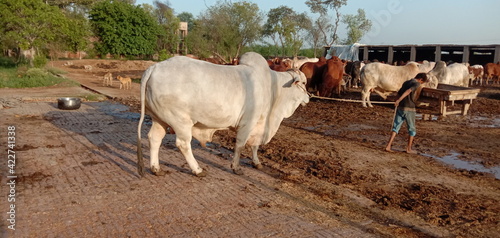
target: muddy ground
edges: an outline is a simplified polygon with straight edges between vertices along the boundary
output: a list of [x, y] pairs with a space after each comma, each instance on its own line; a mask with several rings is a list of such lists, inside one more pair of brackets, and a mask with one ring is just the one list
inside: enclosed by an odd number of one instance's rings
[[[314, 100], [305, 107], [300, 107], [292, 117], [284, 121], [277, 135], [271, 142], [260, 149], [261, 157], [273, 168], [281, 172], [282, 178], [303, 185], [305, 190], [315, 194], [314, 199], [321, 199], [330, 204], [331, 211], [347, 217], [371, 217], [385, 233], [403, 237], [414, 237], [442, 235], [470, 237], [494, 237], [500, 233], [500, 180], [500, 159], [498, 146], [500, 139], [500, 87], [487, 87], [473, 105], [468, 116], [450, 116], [444, 119], [433, 116], [434, 120], [418, 120], [414, 148], [421, 154], [416, 156], [404, 153], [407, 134], [404, 127], [392, 148], [401, 152], [390, 153], [382, 151], [388, 140], [393, 110], [388, 106], [376, 106], [372, 108], [362, 108], [360, 104], [321, 100]], [[457, 168], [438, 161], [444, 157], [479, 164], [496, 172], [496, 179], [492, 174]], [[219, 133], [215, 142], [230, 148], [234, 143], [234, 136], [226, 136], [232, 133]], [[426, 223], [441, 228], [447, 232], [426, 230]], [[439, 109], [420, 109], [420, 113], [433, 113]], [[345, 98], [359, 98], [359, 93], [352, 93]]]
[[[297, 185], [288, 192], [323, 205], [325, 214], [342, 219], [357, 221], [367, 220], [378, 233], [393, 237], [497, 237], [500, 232], [500, 106], [500, 85], [480, 87], [481, 91], [466, 116], [454, 115], [444, 118], [433, 115], [429, 120], [417, 120], [417, 135], [413, 146], [420, 155], [411, 155], [404, 153], [407, 136], [406, 127], [402, 128], [393, 145], [394, 153], [388, 153], [383, 150], [389, 137], [393, 108], [389, 105], [376, 105], [372, 108], [364, 108], [358, 103], [313, 99], [305, 106], [300, 106], [291, 118], [285, 119], [277, 133], [270, 143], [260, 148], [259, 155], [265, 166], [264, 170], [270, 174]], [[76, 80], [92, 76], [95, 80], [109, 70], [138, 78], [149, 64], [136, 63], [132, 64], [88, 61], [95, 66], [93, 72], [86, 72], [78, 66], [62, 67]], [[235, 141], [233, 131], [218, 131], [209, 147], [216, 149], [232, 149]], [[138, 112], [138, 102], [135, 96], [113, 99], [129, 106], [131, 111]], [[434, 102], [428, 107], [418, 109], [419, 115], [436, 114], [438, 110]], [[341, 98], [360, 99], [359, 90], [351, 90]], [[251, 152], [248, 148], [243, 156], [249, 157]], [[372, 101], [382, 100], [373, 94]], [[443, 162], [443, 160], [457, 164], [451, 165]], [[79, 60], [79, 65], [87, 64]], [[470, 171], [475, 166], [479, 168]]]

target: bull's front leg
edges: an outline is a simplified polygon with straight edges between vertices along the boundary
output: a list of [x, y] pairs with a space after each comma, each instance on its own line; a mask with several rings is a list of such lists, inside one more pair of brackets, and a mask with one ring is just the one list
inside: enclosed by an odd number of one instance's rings
[[234, 173], [238, 175], [243, 175], [243, 172], [239, 164], [240, 159], [241, 151], [244, 147], [245, 144], [241, 145], [241, 143], [238, 143], [238, 139], [237, 142], [235, 146], [233, 159], [232, 162], [231, 167]]

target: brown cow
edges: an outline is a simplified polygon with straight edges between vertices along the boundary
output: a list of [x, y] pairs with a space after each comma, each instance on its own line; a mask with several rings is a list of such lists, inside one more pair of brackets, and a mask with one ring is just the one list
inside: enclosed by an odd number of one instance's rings
[[279, 58], [276, 58], [272, 60], [267, 60], [269, 66], [272, 70], [280, 72], [284, 72], [292, 68], [292, 66], [291, 61], [284, 59], [286, 60], [283, 60]]
[[332, 97], [335, 89], [337, 95], [340, 96], [341, 87], [344, 73], [344, 67], [346, 62], [341, 61], [338, 57], [334, 57], [331, 59], [327, 60], [326, 64], [324, 68], [321, 82], [318, 89], [319, 93], [319, 96], [324, 97]]
[[468, 66], [469, 73], [469, 77], [471, 81], [470, 84], [471, 85], [477, 84], [482, 86], [483, 84], [483, 83], [484, 67], [481, 65], [474, 65], [472, 66]]
[[298, 69], [304, 73], [307, 79], [307, 83], [306, 85], [307, 89], [311, 91], [315, 91], [318, 87], [318, 83], [322, 81], [321, 80], [323, 76], [323, 71], [324, 67], [326, 64], [326, 58], [321, 56], [317, 62], [306, 62]]
[[492, 84], [494, 82], [500, 83], [500, 62], [496, 63], [487, 63], [484, 68], [484, 76], [486, 80], [486, 85], [488, 82], [488, 80], [493, 80]]

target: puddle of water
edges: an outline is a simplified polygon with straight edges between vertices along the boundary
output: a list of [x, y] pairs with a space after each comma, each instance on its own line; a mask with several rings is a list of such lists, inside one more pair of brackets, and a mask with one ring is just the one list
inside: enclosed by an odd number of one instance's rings
[[[102, 111], [108, 115], [112, 116], [116, 118], [124, 119], [138, 122], [140, 118], [140, 113], [130, 112], [128, 111], [129, 107], [125, 105], [116, 103], [104, 102], [98, 102], [94, 104], [94, 106], [99, 108], [100, 111]], [[147, 125], [151, 125], [152, 124], [150, 120], [145, 120], [145, 124]]]
[[416, 114], [416, 120], [425, 120], [436, 121], [440, 118], [439, 117], [438, 115], [426, 114]]
[[489, 128], [500, 128], [500, 118], [490, 118], [478, 116], [472, 116], [470, 120], [472, 126], [476, 127]]
[[[492, 118], [488, 117], [476, 116], [472, 116], [468, 115], [467, 118], [469, 125], [470, 126], [474, 127], [489, 128], [500, 128], [500, 117], [497, 116]], [[432, 121], [436, 121], [440, 119], [438, 115], [428, 114], [416, 114], [416, 120]], [[450, 115], [453, 116], [455, 115]], [[457, 115], [460, 116], [462, 115]]]
[[461, 169], [465, 169], [470, 171], [474, 171], [488, 173], [492, 174], [496, 177], [494, 178], [500, 179], [500, 166], [498, 166], [487, 168], [480, 164], [475, 162], [461, 160], [459, 159], [460, 153], [454, 152], [450, 152], [452, 153], [443, 157], [440, 157], [428, 154], [421, 154], [427, 157], [433, 158], [446, 164], [451, 165], [456, 168]]

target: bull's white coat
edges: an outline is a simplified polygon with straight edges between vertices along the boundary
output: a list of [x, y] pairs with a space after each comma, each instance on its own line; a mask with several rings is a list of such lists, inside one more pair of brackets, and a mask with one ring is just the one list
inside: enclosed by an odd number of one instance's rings
[[302, 72], [277, 72], [270, 70], [265, 59], [257, 53], [250, 52], [242, 55], [239, 65], [235, 66], [218, 65], [181, 56], [175, 57], [156, 64], [147, 69], [142, 78], [141, 87], [141, 115], [138, 127], [138, 162], [139, 174], [143, 174], [144, 170], [140, 143], [141, 127], [146, 110], [153, 120], [152, 126], [148, 136], [150, 144], [150, 163], [151, 169], [155, 174], [160, 172], [158, 153], [161, 142], [166, 132], [167, 125], [172, 127], [176, 134], [176, 145], [184, 156], [194, 174], [200, 175], [203, 171], [199, 166], [192, 153], [191, 146], [192, 137], [196, 138], [203, 145], [211, 140], [214, 132], [218, 130], [232, 128], [237, 131], [236, 142], [232, 167], [235, 173], [240, 173], [239, 164], [240, 153], [246, 144], [251, 146], [253, 154], [253, 162], [256, 167], [260, 166], [257, 154], [258, 146], [269, 142], [276, 132], [283, 119], [291, 116], [298, 106], [309, 102], [309, 96], [305, 90], [306, 78]]
[[439, 83], [465, 87], [469, 87], [469, 71], [467, 66], [463, 64], [459, 63], [454, 63], [447, 66], [444, 61], [438, 61], [436, 65], [433, 70], [429, 72], [429, 76], [434, 80], [437, 80]]

